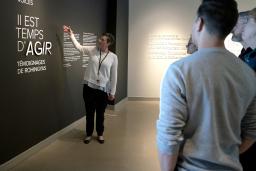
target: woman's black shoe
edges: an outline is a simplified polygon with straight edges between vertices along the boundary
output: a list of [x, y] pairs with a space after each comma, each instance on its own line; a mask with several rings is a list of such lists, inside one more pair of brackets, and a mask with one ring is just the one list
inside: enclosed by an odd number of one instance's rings
[[98, 138], [97, 139], [100, 144], [104, 144], [104, 137], [102, 136], [98, 136]]
[[83, 141], [85, 144], [89, 144], [91, 140], [91, 136], [87, 136]]

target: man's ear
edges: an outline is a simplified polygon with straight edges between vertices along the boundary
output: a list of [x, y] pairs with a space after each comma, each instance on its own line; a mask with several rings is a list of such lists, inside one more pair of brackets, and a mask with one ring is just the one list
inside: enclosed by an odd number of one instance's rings
[[199, 33], [200, 32], [202, 31], [204, 26], [204, 22], [203, 18], [199, 17], [197, 20], [196, 25], [196, 29]]

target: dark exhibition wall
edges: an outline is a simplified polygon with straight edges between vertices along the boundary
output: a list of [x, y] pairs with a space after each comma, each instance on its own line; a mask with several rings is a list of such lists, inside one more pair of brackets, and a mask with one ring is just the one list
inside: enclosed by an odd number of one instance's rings
[[95, 42], [95, 37], [101, 33], [107, 31], [113, 33], [116, 37], [116, 44], [113, 48], [119, 58], [117, 91], [116, 96], [116, 102], [118, 102], [127, 96], [127, 75], [128, 41], [128, 0], [119, 1], [115, 0], [78, 0], [71, 1], [67, 0], [58, 1], [41, 0], [19, 0], [15, 1], [7, 1], [1, 7], [2, 24], [1, 27], [1, 65], [0, 69], [1, 81], [1, 111], [0, 130], [1, 134], [0, 159], [0, 165], [4, 163], [60, 130], [86, 115], [82, 95], [82, 83], [85, 67], [86, 69], [86, 57], [76, 53], [69, 45], [62, 28], [63, 24], [70, 25], [79, 38], [80, 43], [85, 42]]
[[108, 5], [107, 18], [108, 18], [107, 25], [107, 32], [109, 32], [115, 35], [116, 40], [116, 44], [112, 47], [111, 48], [110, 46], [111, 50], [115, 51], [118, 56], [118, 78], [116, 94], [116, 102], [118, 102], [127, 97], [127, 86], [128, 64], [128, 26], [129, 0], [110, 0], [108, 1]]
[[128, 22], [129, 6], [129, 0], [115, 0], [117, 1], [116, 20], [116, 35], [115, 33], [117, 45], [116, 46], [116, 53], [117, 53], [119, 57], [118, 74], [118, 82], [117, 97], [117, 101], [119, 101], [126, 97], [127, 97], [127, 88], [128, 82], [127, 84], [128, 70], [128, 26], [129, 20]]

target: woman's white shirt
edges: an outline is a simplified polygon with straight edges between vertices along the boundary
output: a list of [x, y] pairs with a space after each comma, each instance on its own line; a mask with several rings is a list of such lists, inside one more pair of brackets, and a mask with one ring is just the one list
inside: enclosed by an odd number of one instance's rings
[[[85, 83], [94, 84], [97, 88], [98, 85], [102, 91], [102, 89], [106, 92], [112, 94], [110, 95], [115, 95], [116, 90], [117, 78], [117, 74], [118, 60], [117, 55], [110, 51], [108, 53], [104, 52], [99, 53], [101, 52], [100, 51], [97, 47], [93, 46], [82, 46], [76, 39], [74, 35], [72, 33], [70, 37], [74, 45], [81, 53], [86, 54], [89, 56], [89, 62], [87, 67], [85, 71], [84, 78]], [[100, 65], [100, 60], [103, 61]], [[104, 59], [105, 55], [107, 57]]]

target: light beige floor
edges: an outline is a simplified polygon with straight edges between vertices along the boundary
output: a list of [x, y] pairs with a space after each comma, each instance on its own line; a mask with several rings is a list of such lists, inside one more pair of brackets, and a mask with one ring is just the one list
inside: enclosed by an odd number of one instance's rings
[[84, 136], [85, 122], [58, 139], [50, 145], [28, 159], [21, 163], [10, 171], [159, 171], [159, 162], [158, 164], [155, 136], [156, 132], [155, 127], [156, 120], [158, 116], [159, 104], [158, 102], [149, 102], [129, 101], [118, 111], [106, 111], [105, 128], [105, 136], [106, 142], [102, 145], [95, 140], [94, 140], [87, 145], [82, 142]]

